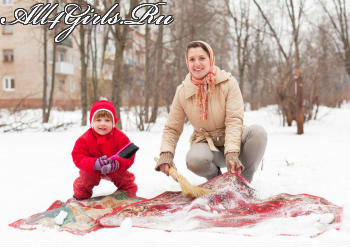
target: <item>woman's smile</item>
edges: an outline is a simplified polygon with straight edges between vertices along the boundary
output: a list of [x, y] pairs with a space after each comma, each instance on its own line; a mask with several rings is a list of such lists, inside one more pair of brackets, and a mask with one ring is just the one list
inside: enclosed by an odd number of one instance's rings
[[209, 57], [205, 50], [204, 50], [200, 47], [196, 47], [194, 48], [190, 48], [188, 51], [188, 65], [189, 71], [195, 79], [199, 80], [205, 77], [208, 73], [210, 68], [210, 64]]

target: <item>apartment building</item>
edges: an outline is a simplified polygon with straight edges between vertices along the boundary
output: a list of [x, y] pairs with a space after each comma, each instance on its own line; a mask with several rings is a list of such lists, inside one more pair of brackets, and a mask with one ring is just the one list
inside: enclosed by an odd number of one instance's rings
[[[0, 25], [0, 108], [22, 107], [27, 108], [38, 108], [42, 107], [44, 72], [44, 46], [43, 38], [44, 26], [15, 24], [16, 25]], [[79, 39], [78, 27], [67, 39], [57, 45], [56, 52], [54, 96], [53, 97], [53, 106], [62, 109], [73, 109], [80, 106], [80, 83], [81, 65], [79, 48], [75, 40]], [[139, 104], [144, 91], [145, 37], [139, 27], [131, 27], [124, 53], [124, 63], [122, 68], [123, 92], [123, 105], [130, 105]], [[112, 99], [112, 82], [115, 48], [113, 38], [109, 38], [105, 52], [105, 56], [102, 69], [102, 53], [104, 28], [109, 26], [99, 26], [96, 39], [97, 55], [97, 65], [96, 69], [98, 77], [98, 98]], [[0, 0], [0, 16], [10, 20], [16, 8], [24, 8], [28, 10], [36, 2], [29, 0]], [[49, 36], [48, 49], [48, 63], [47, 68], [49, 85], [47, 92], [47, 97], [51, 89], [51, 82], [53, 63], [53, 31], [48, 31]], [[88, 104], [92, 104], [93, 95], [92, 76], [92, 60], [91, 53], [87, 71], [88, 95]]]
[[[22, 107], [35, 108], [40, 108], [42, 104], [43, 94], [44, 68], [44, 64], [43, 31], [45, 27], [38, 25], [26, 25], [17, 24], [13, 25], [0, 25], [0, 108]], [[53, 103], [54, 107], [65, 109], [72, 109], [80, 105], [80, 57], [79, 50], [71, 37], [62, 42], [57, 45], [55, 71], [55, 79]], [[19, 7], [29, 9], [36, 2], [27, 0], [0, 0], [0, 17], [6, 17], [7, 21], [12, 19], [14, 10]], [[53, 54], [52, 31], [49, 31], [48, 54], [48, 63], [47, 67], [49, 86], [48, 84], [47, 96], [51, 88], [51, 82], [53, 62]]]

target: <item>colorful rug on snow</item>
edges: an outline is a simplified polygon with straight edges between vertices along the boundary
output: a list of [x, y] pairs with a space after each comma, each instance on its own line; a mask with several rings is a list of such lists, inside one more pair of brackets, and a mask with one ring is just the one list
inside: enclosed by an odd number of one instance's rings
[[119, 207], [132, 203], [136, 201], [143, 200], [143, 198], [135, 197], [127, 197], [125, 193], [118, 191], [110, 195], [97, 197], [86, 200], [78, 201], [72, 198], [65, 202], [57, 200], [45, 211], [31, 216], [27, 218], [18, 220], [10, 224], [9, 226], [24, 230], [46, 229], [50, 228], [53, 229], [57, 229], [60, 231], [66, 231], [78, 235], [83, 235], [92, 231], [95, 231], [103, 227], [97, 223], [97, 219], [111, 212]]
[[[120, 226], [124, 220], [128, 219], [134, 227], [158, 229], [169, 231], [181, 231], [209, 229], [220, 232], [224, 232], [230, 229], [248, 229], [244, 235], [251, 235], [252, 226], [268, 227], [270, 225], [276, 235], [302, 235], [299, 233], [306, 233], [311, 237], [317, 236], [330, 229], [339, 229], [341, 221], [342, 208], [320, 197], [304, 194], [295, 195], [285, 194], [279, 194], [266, 199], [259, 199], [255, 192], [241, 176], [227, 172], [201, 185], [202, 187], [215, 190], [215, 192], [193, 200], [186, 198], [179, 192], [172, 192], [168, 191], [152, 199], [136, 202], [116, 209], [111, 213], [97, 220], [101, 226], [110, 227]], [[306, 224], [313, 230], [305, 232]], [[276, 220], [279, 229], [276, 229], [276, 224]], [[295, 232], [297, 227], [299, 231]]]
[[[107, 227], [118, 227], [125, 221], [125, 225], [130, 225], [137, 227], [175, 231], [209, 230], [214, 232], [239, 231], [245, 235], [254, 236], [262, 232], [268, 232], [274, 235], [306, 235], [313, 237], [331, 229], [340, 229], [342, 208], [320, 197], [304, 194], [295, 195], [285, 194], [279, 194], [266, 199], [260, 199], [255, 192], [242, 177], [228, 172], [201, 185], [206, 188], [215, 190], [214, 193], [192, 200], [186, 198], [179, 192], [167, 191], [152, 199], [145, 199], [138, 197], [132, 198], [128, 197], [122, 192], [117, 192], [111, 195], [92, 198], [88, 200], [80, 201], [70, 199], [65, 202], [59, 201], [54, 202], [46, 211], [13, 222], [9, 226], [24, 230], [45, 229], [49, 228], [81, 235]], [[305, 231], [307, 227], [310, 231]]]

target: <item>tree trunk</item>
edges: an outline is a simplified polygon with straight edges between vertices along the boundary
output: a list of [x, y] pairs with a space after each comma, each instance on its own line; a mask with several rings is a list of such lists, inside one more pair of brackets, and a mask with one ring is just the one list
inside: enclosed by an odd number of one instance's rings
[[[49, 120], [50, 114], [53, 103], [53, 99], [55, 84], [55, 74], [56, 54], [56, 50], [57, 44], [56, 44], [53, 39], [53, 61], [52, 68], [51, 83], [51, 87], [49, 99], [47, 110], [44, 121], [46, 124]], [[56, 28], [54, 34], [56, 35]]]
[[[89, 97], [92, 102], [96, 102], [98, 97], [97, 96], [98, 72], [97, 74], [97, 46], [96, 41], [97, 43], [96, 36], [96, 26], [88, 25], [87, 37], [88, 38], [87, 43], [87, 61], [90, 61], [91, 58], [91, 78], [92, 94], [92, 98], [91, 100], [91, 95], [89, 93]], [[91, 92], [88, 90], [87, 90], [87, 91]]]
[[45, 119], [47, 103], [47, 92], [48, 80], [47, 76], [48, 72], [47, 67], [48, 63], [47, 58], [47, 41], [48, 43], [47, 36], [47, 29], [44, 25], [43, 30], [43, 52], [44, 56], [43, 67], [43, 87], [42, 106], [42, 122], [45, 123]]
[[86, 26], [80, 25], [79, 29], [80, 39], [80, 51], [81, 71], [81, 83], [80, 81], [81, 87], [81, 106], [82, 114], [81, 125], [86, 127], [87, 123], [87, 110], [88, 112], [87, 105], [87, 65], [86, 58], [85, 37], [85, 32], [84, 27]]
[[[124, 50], [126, 45], [127, 37], [128, 33], [130, 29], [127, 25], [121, 26], [123, 25], [116, 25], [114, 26], [110, 26], [110, 31], [112, 32], [115, 46], [114, 63], [112, 79], [112, 102], [116, 110], [117, 116], [120, 116], [122, 104], [122, 100], [123, 80], [121, 74], [121, 70], [124, 63]], [[138, 0], [129, 0], [129, 10], [126, 14], [124, 19], [131, 19], [131, 13], [134, 8], [138, 3]], [[122, 129], [122, 121], [120, 117], [120, 119], [117, 124], [117, 128]]]
[[[97, 70], [98, 66], [98, 54], [97, 35], [97, 30], [95, 25], [93, 29], [94, 30], [93, 35], [92, 49], [93, 69], [92, 76], [93, 94], [93, 102], [96, 102], [98, 99], [98, 93], [99, 75]], [[101, 69], [101, 72], [103, 75], [102, 71]]]
[[300, 70], [298, 71], [296, 75], [296, 85], [297, 89], [296, 96], [296, 114], [297, 130], [297, 134], [303, 134], [304, 132], [303, 126], [304, 124], [304, 117], [303, 98], [304, 98], [303, 91], [303, 81]]
[[[112, 102], [116, 109], [116, 113], [119, 117], [121, 112], [120, 110], [122, 106], [122, 95], [123, 85], [121, 77], [121, 67], [123, 64], [124, 44], [116, 38], [114, 39], [115, 43], [116, 51], [114, 55], [114, 65], [112, 79]], [[121, 119], [120, 119], [117, 124], [117, 128], [122, 129], [122, 123]]]
[[350, 83], [350, 44], [347, 48], [347, 49], [345, 53], [345, 65], [349, 80]]
[[[299, 135], [304, 133], [303, 124], [304, 126], [304, 105], [303, 107], [304, 97], [303, 80], [301, 71], [300, 66], [299, 40], [299, 35], [300, 21], [302, 10], [303, 3], [299, 2], [300, 6], [299, 7], [299, 15], [297, 16], [295, 15], [293, 0], [289, 0], [290, 5], [287, 9], [289, 14], [293, 30], [293, 38], [295, 50], [295, 71], [296, 93], [296, 111], [297, 133]], [[298, 20], [298, 23], [295, 21]]]
[[[47, 51], [48, 37], [47, 30], [44, 26], [44, 72], [43, 103], [42, 109], [43, 111], [43, 123], [47, 123], [49, 121], [51, 110], [53, 103], [53, 99], [55, 84], [55, 74], [56, 54], [56, 49], [57, 45], [53, 40], [53, 58], [52, 67], [51, 84], [49, 98], [47, 103], [47, 90], [48, 82], [47, 73], [48, 75], [47, 66], [48, 63], [47, 58]], [[56, 28], [55, 30], [54, 28], [54, 36], [56, 36], [57, 32]], [[57, 14], [57, 8], [54, 13]], [[57, 0], [56, 1], [53, 3], [57, 3]]]
[[150, 120], [150, 122], [155, 123], [158, 115], [159, 102], [160, 94], [160, 90], [159, 86], [160, 84], [161, 76], [163, 69], [162, 70], [163, 66], [162, 67], [163, 62], [162, 58], [163, 54], [163, 25], [160, 25], [157, 39], [156, 48], [156, 55], [157, 53], [156, 59], [157, 63], [156, 68], [156, 75], [154, 89], [154, 97], [152, 110], [152, 114]]
[[151, 51], [150, 42], [150, 28], [146, 23], [145, 28], [145, 71], [144, 92], [144, 97], [145, 95], [143, 110], [141, 109], [140, 117], [144, 117], [144, 122], [147, 123], [149, 122], [149, 106], [152, 88], [150, 74], [150, 49]]

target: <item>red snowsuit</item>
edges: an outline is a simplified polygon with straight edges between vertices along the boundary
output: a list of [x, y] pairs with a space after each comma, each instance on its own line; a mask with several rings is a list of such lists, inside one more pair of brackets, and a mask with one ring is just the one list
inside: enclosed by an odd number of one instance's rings
[[[94, 165], [98, 157], [105, 155], [109, 157], [115, 154], [127, 144], [130, 143], [129, 138], [120, 130], [114, 127], [110, 133], [102, 136], [96, 133], [94, 129], [91, 127], [77, 140], [72, 152], [72, 157], [75, 164], [80, 170], [80, 175], [73, 183], [74, 195], [77, 199], [87, 199], [91, 197], [93, 187], [99, 184], [101, 178], [109, 180], [113, 182], [117, 186], [118, 190], [124, 190], [131, 196], [136, 195], [137, 189], [137, 185], [134, 183], [135, 177], [131, 172], [127, 171], [133, 163], [135, 158], [135, 153], [130, 159], [118, 158], [119, 168], [114, 172], [104, 175], [99, 171], [94, 171]], [[95, 113], [101, 110], [107, 110], [113, 115], [113, 123], [114, 125], [117, 121], [115, 110], [111, 102], [105, 100], [101, 100], [92, 105], [90, 116], [90, 125], [93, 120], [93, 117]]]
[[119, 169], [112, 173], [104, 175], [99, 171], [94, 171], [94, 165], [97, 158], [106, 155], [109, 157], [118, 152], [123, 147], [130, 142], [127, 136], [119, 130], [115, 128], [108, 134], [104, 136], [99, 136], [91, 127], [77, 140], [73, 149], [72, 154], [73, 160], [75, 164], [80, 170], [80, 176], [75, 181], [73, 186], [74, 190], [74, 196], [79, 199], [86, 199], [91, 197], [93, 187], [99, 184], [101, 178], [110, 180], [117, 186], [119, 190], [125, 190], [131, 195], [135, 195], [137, 191], [137, 185], [134, 183], [135, 177], [132, 173], [126, 170], [134, 163], [135, 154], [129, 159], [118, 158], [119, 165]]

